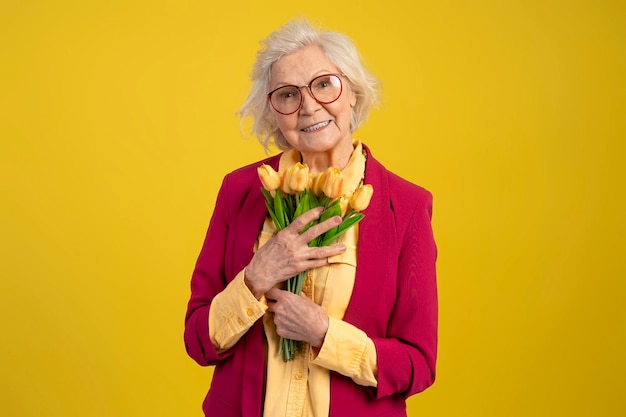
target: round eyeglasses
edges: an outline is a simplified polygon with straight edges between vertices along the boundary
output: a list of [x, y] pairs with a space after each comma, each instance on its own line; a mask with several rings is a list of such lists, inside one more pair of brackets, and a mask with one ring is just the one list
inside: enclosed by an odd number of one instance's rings
[[324, 74], [314, 78], [307, 84], [299, 87], [294, 85], [288, 85], [279, 87], [268, 93], [268, 98], [273, 108], [280, 114], [287, 115], [294, 113], [302, 107], [303, 101], [303, 96], [301, 90], [306, 87], [314, 99], [321, 104], [328, 104], [334, 102], [341, 96], [342, 90], [342, 83], [341, 78], [345, 74]]

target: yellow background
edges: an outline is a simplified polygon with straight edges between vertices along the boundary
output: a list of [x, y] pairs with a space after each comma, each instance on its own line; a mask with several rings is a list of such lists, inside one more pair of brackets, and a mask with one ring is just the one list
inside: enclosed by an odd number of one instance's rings
[[3, 1], [0, 5], [0, 331], [0, 414], [8, 416], [198, 416], [212, 370], [199, 367], [185, 355], [182, 336], [189, 281], [223, 174], [265, 156], [254, 139], [245, 139], [235, 114], [250, 87], [248, 77], [260, 39], [293, 16], [305, 15], [352, 37], [374, 73], [384, 82], [384, 104], [355, 135], [372, 147], [374, 154], [393, 171], [431, 190], [435, 196], [434, 225], [439, 248], [440, 338], [438, 380], [430, 390], [409, 400], [409, 416], [623, 416], [626, 366], [624, 143], [626, 139], [626, 8], [622, 1], [354, 1], [306, 3], [304, 7], [293, 1]]

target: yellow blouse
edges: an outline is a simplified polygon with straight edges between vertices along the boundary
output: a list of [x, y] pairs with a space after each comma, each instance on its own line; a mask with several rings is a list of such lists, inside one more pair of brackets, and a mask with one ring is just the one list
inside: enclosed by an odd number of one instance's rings
[[[294, 361], [284, 362], [278, 352], [280, 338], [277, 334], [271, 316], [264, 314], [267, 309], [266, 299], [256, 300], [245, 284], [243, 271], [219, 294], [214, 298], [209, 314], [209, 328], [211, 341], [218, 351], [225, 351], [234, 345], [259, 318], [263, 317], [263, 324], [267, 339], [267, 354], [264, 417], [328, 417], [330, 403], [330, 369], [349, 377], [357, 384], [376, 387], [377, 362], [374, 343], [364, 332], [350, 324], [342, 321], [350, 299], [355, 281], [358, 237], [358, 227], [354, 226], [338, 238], [346, 247], [346, 252], [328, 259], [330, 265], [309, 271], [302, 291], [323, 308], [329, 317], [329, 327], [323, 344], [318, 351], [305, 344], [303, 351], [297, 351]], [[360, 184], [366, 166], [360, 142], [355, 142], [355, 148], [347, 166], [342, 171], [345, 190], [355, 190]], [[257, 248], [261, 248], [277, 231], [271, 219], [267, 217], [257, 242]], [[279, 164], [279, 173], [300, 160], [300, 153], [291, 149], [282, 155]]]

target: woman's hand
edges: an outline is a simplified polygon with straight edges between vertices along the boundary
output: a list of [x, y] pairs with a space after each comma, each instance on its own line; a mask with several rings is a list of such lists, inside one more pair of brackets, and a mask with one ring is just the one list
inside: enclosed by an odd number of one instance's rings
[[323, 209], [318, 207], [304, 213], [293, 221], [290, 225], [278, 233], [256, 252], [245, 271], [245, 280], [246, 284], [256, 298], [258, 299], [277, 284], [294, 276], [303, 271], [323, 266], [328, 264], [328, 257], [336, 255], [345, 251], [345, 246], [339, 244], [323, 247], [309, 247], [308, 243], [320, 235], [341, 223], [341, 218], [337, 216], [331, 218], [310, 228], [300, 235], [301, 230], [309, 223], [319, 218]]
[[272, 313], [277, 334], [284, 338], [307, 342], [312, 346], [318, 348], [322, 345], [329, 326], [329, 318], [324, 309], [304, 295], [298, 295], [277, 288], [273, 288], [266, 293], [266, 297], [268, 301], [268, 311]]

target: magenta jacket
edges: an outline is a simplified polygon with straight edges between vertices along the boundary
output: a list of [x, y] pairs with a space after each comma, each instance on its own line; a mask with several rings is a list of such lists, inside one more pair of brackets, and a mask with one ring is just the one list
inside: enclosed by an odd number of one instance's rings
[[[437, 295], [435, 265], [437, 252], [431, 226], [432, 196], [428, 191], [401, 178], [387, 170], [371, 156], [368, 148], [365, 182], [373, 185], [374, 195], [360, 225], [355, 286], [344, 319], [367, 333], [376, 346], [378, 371], [378, 388], [364, 387], [331, 370], [331, 392], [330, 417], [360, 416], [398, 417], [406, 416], [406, 398], [427, 388], [434, 382], [437, 347]], [[212, 299], [251, 261], [255, 243], [267, 213], [256, 168], [264, 162], [278, 169], [279, 155], [231, 172], [224, 178], [204, 243], [191, 280], [191, 295], [186, 316], [184, 339], [188, 354], [202, 366], [215, 365], [211, 387], [203, 404], [204, 415], [218, 417], [262, 417], [263, 400], [264, 358], [264, 330], [260, 319], [235, 346], [219, 355], [209, 339], [208, 314]]]

